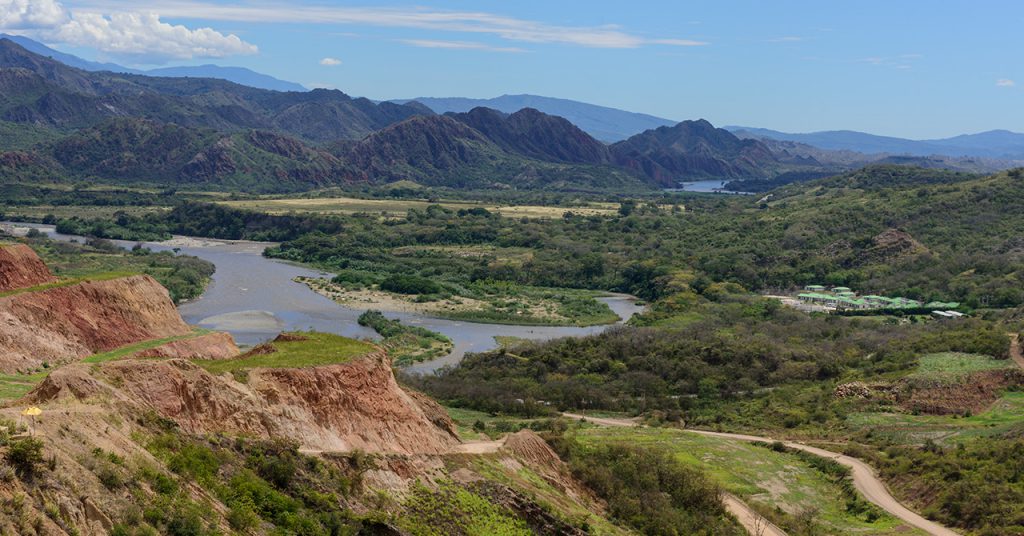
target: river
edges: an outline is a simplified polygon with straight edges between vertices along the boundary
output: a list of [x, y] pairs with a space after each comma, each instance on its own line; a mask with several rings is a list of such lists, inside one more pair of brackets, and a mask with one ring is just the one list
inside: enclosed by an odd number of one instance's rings
[[[144, 245], [156, 251], [176, 249], [181, 253], [201, 258], [215, 264], [216, 271], [202, 297], [178, 306], [182, 317], [190, 324], [231, 333], [239, 344], [252, 345], [271, 339], [282, 331], [311, 329], [356, 338], [378, 339], [377, 334], [371, 329], [358, 325], [357, 318], [365, 310], [345, 307], [292, 280], [298, 276], [329, 278], [331, 274], [306, 267], [263, 257], [262, 252], [270, 243], [243, 241], [224, 241], [183, 237], [177, 237], [169, 242], [148, 242]], [[545, 340], [562, 337], [595, 334], [608, 329], [608, 325], [584, 327], [523, 326], [477, 323], [436, 318], [414, 313], [386, 313], [387, 317], [444, 334], [454, 342], [454, 351], [445, 357], [407, 367], [410, 372], [430, 373], [444, 366], [457, 364], [467, 352], [487, 351], [496, 347], [495, 336], [508, 336], [534, 340]], [[623, 322], [643, 309], [632, 296], [615, 295], [597, 298], [610, 306]], [[34, 227], [59, 240], [84, 240], [80, 237], [58, 234], [51, 225], [3, 222], [2, 226]], [[136, 242], [114, 241], [124, 247], [131, 247]]]
[[728, 194], [753, 195], [747, 192], [739, 192], [724, 189], [729, 180], [713, 179], [715, 180], [707, 180], [684, 182], [680, 183], [678, 187], [664, 190], [670, 192], [694, 192], [709, 193]]

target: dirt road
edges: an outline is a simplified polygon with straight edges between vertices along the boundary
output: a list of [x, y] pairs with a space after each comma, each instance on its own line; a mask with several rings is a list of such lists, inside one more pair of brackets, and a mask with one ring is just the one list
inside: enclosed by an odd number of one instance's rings
[[[859, 459], [815, 447], [793, 442], [783, 442], [787, 447], [804, 451], [823, 457], [832, 459], [851, 469], [851, 475], [855, 487], [866, 499], [907, 524], [925, 531], [934, 536], [958, 536], [958, 533], [937, 523], [928, 520], [904, 506], [889, 493], [885, 485], [877, 476], [871, 467]], [[773, 442], [772, 438], [740, 434], [723, 433], [697, 430], [686, 430], [686, 431], [707, 436], [744, 441]], [[633, 419], [587, 418], [589, 422], [603, 426], [633, 427], [639, 424]], [[583, 416], [565, 413], [566, 417], [578, 419]], [[1015, 345], [1017, 357], [1021, 357], [1019, 349]], [[740, 515], [733, 512], [739, 519]]]
[[1010, 334], [1011, 341], [1010, 350], [1010, 356], [1012, 359], [1019, 367], [1024, 368], [1024, 351], [1023, 353], [1020, 346], [1019, 335], [1017, 334]]
[[751, 536], [787, 536], [787, 533], [775, 525], [753, 510], [745, 503], [732, 494], [725, 493], [722, 498], [726, 508], [740, 523]]

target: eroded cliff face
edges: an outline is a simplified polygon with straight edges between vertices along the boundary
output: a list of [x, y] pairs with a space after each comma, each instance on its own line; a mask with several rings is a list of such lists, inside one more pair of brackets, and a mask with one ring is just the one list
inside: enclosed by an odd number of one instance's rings
[[145, 350], [135, 353], [132, 357], [141, 358], [172, 358], [217, 360], [222, 359], [230, 359], [239, 355], [240, 351], [231, 335], [224, 332], [212, 332], [195, 337], [168, 342], [155, 348]]
[[11, 373], [37, 367], [44, 363], [59, 365], [136, 342], [188, 334], [191, 330], [181, 318], [164, 287], [146, 274], [110, 280], [86, 282], [0, 298], [0, 372]]
[[378, 352], [350, 363], [318, 367], [291, 369], [252, 369], [236, 377], [226, 373], [216, 377], [188, 360], [123, 360], [106, 363], [99, 367], [80, 365], [67, 366], [55, 371], [25, 399], [38, 404], [71, 399], [85, 401], [92, 399], [115, 400], [136, 410], [154, 410], [160, 415], [174, 421], [185, 431], [196, 434], [221, 432], [258, 438], [296, 440], [307, 451], [343, 452], [359, 449], [369, 453], [438, 454], [450, 451], [458, 441], [453, 423], [440, 406], [425, 397], [410, 395], [396, 383], [386, 354]]
[[0, 292], [31, 287], [56, 281], [56, 277], [53, 276], [47, 267], [31, 248], [23, 244], [11, 244], [7, 245], [0, 245]]

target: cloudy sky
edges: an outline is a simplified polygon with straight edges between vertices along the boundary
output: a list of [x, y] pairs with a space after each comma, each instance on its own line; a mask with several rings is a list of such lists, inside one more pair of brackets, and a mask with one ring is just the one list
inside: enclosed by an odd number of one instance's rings
[[805, 1], [633, 1], [518, 0], [514, 2], [419, 0], [415, 3], [250, 0], [0, 0], [0, 32], [22, 34], [87, 59], [141, 66], [213, 63], [242, 66], [312, 87], [329, 87], [377, 99], [428, 96], [490, 97], [508, 93], [529, 93], [575, 99], [678, 119], [705, 118], [718, 125], [749, 125], [791, 131], [846, 129], [917, 138], [931, 138], [998, 128], [1024, 131], [1024, 31], [1024, 2], [931, 0], [837, 2]]

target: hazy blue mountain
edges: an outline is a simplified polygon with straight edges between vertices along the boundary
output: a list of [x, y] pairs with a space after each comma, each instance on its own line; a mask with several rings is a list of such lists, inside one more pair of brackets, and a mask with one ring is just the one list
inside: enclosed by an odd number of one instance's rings
[[423, 97], [409, 100], [418, 101], [440, 114], [449, 112], [464, 113], [478, 107], [486, 107], [510, 114], [525, 108], [532, 108], [548, 114], [565, 118], [595, 138], [609, 143], [623, 140], [636, 134], [663, 126], [675, 126], [677, 122], [668, 119], [570, 100], [533, 95], [505, 95], [489, 99], [476, 99], [456, 97], [446, 98]]
[[768, 129], [736, 126], [724, 127], [742, 137], [764, 138], [782, 141], [789, 141], [807, 144], [821, 149], [854, 151], [868, 154], [883, 153], [917, 156], [943, 155], [956, 157], [965, 156], [1017, 160], [1024, 159], [1024, 134], [1001, 130], [996, 130], [973, 134], [967, 134], [944, 139], [916, 140], [874, 135], [855, 131], [827, 131], [808, 133], [787, 133]]
[[73, 67], [89, 71], [100, 71], [123, 72], [137, 74], [142, 74], [143, 71], [132, 69], [113, 63], [104, 63], [88, 61], [73, 55], [58, 51], [27, 37], [0, 33], [0, 38], [6, 38], [16, 43], [29, 51], [42, 56], [47, 56], [64, 64]]
[[164, 77], [180, 77], [213, 78], [221, 79], [252, 87], [281, 91], [308, 91], [305, 87], [299, 84], [282, 80], [241, 67], [226, 67], [209, 64], [198, 66], [184, 66], [142, 70], [134, 69], [111, 63], [102, 63], [85, 60], [76, 56], [58, 51], [27, 37], [14, 35], [0, 34], [0, 38], [7, 38], [33, 53], [52, 58], [66, 65], [88, 71], [106, 71]]
[[293, 91], [304, 92], [309, 90], [298, 83], [281, 80], [266, 74], [259, 73], [243, 67], [233, 67], [208, 64], [197, 66], [185, 66], [161, 68], [149, 70], [142, 73], [150, 76], [175, 77], [216, 78], [230, 81], [246, 86], [279, 91]]

